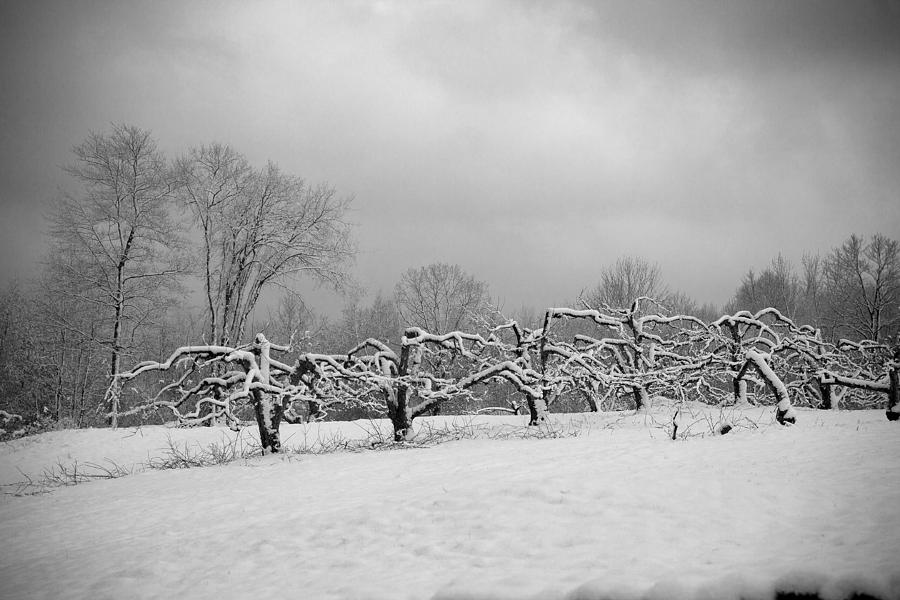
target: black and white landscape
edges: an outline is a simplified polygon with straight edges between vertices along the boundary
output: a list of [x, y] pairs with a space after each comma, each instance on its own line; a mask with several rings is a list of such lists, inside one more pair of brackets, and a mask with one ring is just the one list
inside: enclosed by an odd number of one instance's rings
[[0, 598], [552, 598], [900, 599], [900, 35], [900, 2], [893, 0], [698, 1], [264, 2], [12, 1], [0, 7]]

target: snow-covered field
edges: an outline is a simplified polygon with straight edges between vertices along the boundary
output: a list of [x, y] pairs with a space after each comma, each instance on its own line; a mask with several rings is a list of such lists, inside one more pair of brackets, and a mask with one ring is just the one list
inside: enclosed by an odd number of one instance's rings
[[[900, 598], [900, 425], [887, 422], [882, 412], [819, 412], [801, 409], [796, 427], [774, 425], [771, 409], [749, 411], [729, 435], [715, 437], [700, 413], [681, 421], [685, 439], [669, 440], [662, 408], [654, 416], [611, 414], [555, 417], [561, 438], [517, 439], [513, 434], [523, 417], [436, 418], [416, 421], [422, 427], [464, 426], [477, 437], [422, 448], [254, 457], [219, 466], [173, 470], [150, 469], [145, 466], [167, 456], [170, 444], [191, 451], [233, 439], [235, 434], [217, 429], [178, 430], [162, 428], [60, 431], [0, 445], [0, 555], [0, 598], [328, 598], [542, 598], [771, 598], [776, 590], [819, 593], [822, 598], [845, 598], [858, 591], [877, 598]], [[283, 426], [287, 447], [369, 436], [372, 422]], [[44, 475], [52, 470], [99, 472], [88, 463], [111, 466], [113, 462], [133, 474], [33, 493]], [[253, 431], [247, 429], [240, 443], [252, 445]]]

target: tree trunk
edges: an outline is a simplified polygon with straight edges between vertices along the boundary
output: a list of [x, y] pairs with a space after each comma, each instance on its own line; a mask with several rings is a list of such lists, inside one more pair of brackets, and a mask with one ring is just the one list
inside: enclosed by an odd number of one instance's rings
[[[114, 328], [114, 346], [111, 363], [111, 372], [113, 375], [119, 371], [120, 357], [117, 345], [119, 333], [119, 323], [117, 318]], [[108, 425], [114, 429], [118, 427], [119, 394], [117, 394], [111, 397], [110, 413], [107, 420]]]
[[[125, 301], [124, 291], [125, 287], [125, 268], [129, 258], [130, 251], [135, 235], [134, 228], [132, 228], [125, 243], [118, 263], [116, 267], [116, 291], [112, 341], [112, 351], [110, 376], [114, 377], [120, 371], [121, 353], [122, 349], [121, 342], [121, 335], [122, 321], [124, 317]], [[118, 425], [119, 394], [115, 394], [112, 399], [108, 421], [109, 426], [115, 429]]]
[[[788, 391], [781, 379], [777, 376], [768, 363], [765, 356], [756, 350], [749, 350], [746, 355], [748, 360], [748, 364], [752, 364], [764, 379], [768, 387], [775, 397], [777, 403], [776, 410], [776, 419], [778, 423], [784, 425], [789, 423], [792, 424], [796, 422], [796, 414], [790, 402]], [[742, 368], [741, 374], [746, 372], [746, 363], [744, 368]]]
[[[256, 389], [251, 392], [259, 430], [261, 443], [264, 451], [268, 449], [271, 453], [278, 453], [281, 449], [279, 429], [283, 414], [283, 403], [273, 399], [272, 394]], [[260, 373], [259, 378], [261, 384], [270, 385], [270, 344], [263, 335], [259, 333], [253, 351], [257, 358]]]
[[54, 406], [54, 416], [57, 423], [60, 421], [62, 414], [63, 378], [63, 370], [65, 354], [63, 350], [62, 357], [63, 364], [57, 366], [57, 379]]
[[528, 406], [530, 415], [529, 426], [537, 426], [546, 423], [548, 420], [548, 415], [547, 406], [543, 395], [536, 397], [529, 394], [527, 397], [528, 401]]
[[[732, 381], [734, 398], [735, 405], [739, 406], [748, 404], [747, 389], [747, 383], [744, 376], [750, 364], [745, 360], [738, 374], [734, 376]], [[729, 322], [728, 326], [731, 337], [730, 351], [731, 353], [731, 359], [733, 363], [743, 360], [741, 337], [738, 326], [734, 322]]]
[[599, 408], [596, 397], [599, 392], [599, 384], [592, 381], [589, 385], [581, 388], [582, 393], [587, 403], [590, 412], [599, 412]]
[[838, 398], [834, 393], [833, 384], [824, 382], [822, 377], [818, 377], [815, 379], [821, 399], [821, 401], [818, 408], [824, 410], [838, 409], [837, 403]]
[[[112, 347], [112, 351], [110, 367], [110, 375], [113, 376], [119, 372], [121, 359], [121, 345], [120, 347], [122, 314], [124, 302], [124, 298], [120, 289], [117, 300], [113, 328]], [[111, 399], [110, 413], [108, 419], [108, 425], [115, 429], [118, 425], [119, 395], [115, 394]]]
[[258, 390], [253, 390], [252, 395], [261, 443], [264, 451], [268, 450], [272, 453], [280, 453], [281, 447], [279, 429], [283, 413], [283, 403], [273, 401], [271, 395]]
[[550, 328], [553, 318], [553, 311], [549, 310], [545, 312], [539, 352], [540, 361], [541, 387], [541, 397], [535, 397], [530, 394], [526, 394], [530, 416], [529, 426], [536, 426], [548, 422], [548, 402], [550, 391], [549, 387], [546, 382], [547, 365], [550, 355], [546, 349]]
[[79, 380], [81, 374], [81, 370], [83, 354], [83, 349], [79, 348], [77, 359], [73, 367], [73, 371], [71, 377], [71, 390], [69, 398], [69, 417], [71, 422], [75, 423], [77, 396], [78, 398]]
[[[292, 385], [297, 385], [302, 383], [307, 389], [310, 394], [318, 397], [316, 386], [318, 377], [315, 364], [305, 355], [300, 355], [294, 367], [289, 380]], [[327, 415], [322, 409], [321, 403], [316, 399], [307, 399], [308, 414], [307, 418], [309, 422], [317, 421], [322, 419]]]
[[[541, 387], [541, 398], [529, 403], [529, 409], [531, 414], [530, 425], [537, 425], [541, 422], [546, 421], [546, 415], [552, 402], [554, 392], [553, 387], [545, 382]], [[544, 361], [542, 358], [542, 376], [544, 371]]]
[[896, 421], [900, 420], [900, 372], [896, 363], [890, 369], [888, 375], [889, 379], [888, 402], [886, 414], [889, 421]]
[[320, 421], [325, 417], [326, 413], [322, 410], [321, 405], [317, 400], [307, 400], [308, 410], [308, 421], [311, 422]]
[[406, 390], [397, 393], [398, 398], [396, 402], [388, 404], [388, 415], [393, 427], [394, 433], [394, 442], [400, 442], [412, 440], [413, 434], [412, 424], [413, 418], [406, 399], [400, 401], [398, 397], [406, 395]]
[[90, 358], [85, 363], [85, 370], [80, 393], [78, 412], [76, 420], [77, 426], [79, 428], [83, 426], [84, 420], [84, 415], [86, 408], [86, 397], [88, 382], [88, 371], [90, 367]]
[[[411, 439], [413, 431], [412, 426], [413, 417], [408, 400], [408, 385], [399, 382], [396, 390], [388, 384], [384, 386], [383, 391], [388, 412], [388, 417], [392, 424], [393, 428], [393, 436], [395, 442], [407, 441]], [[401, 354], [401, 364], [404, 362]], [[402, 353], [407, 351], [405, 346]]]
[[394, 442], [409, 441], [413, 435], [412, 423], [413, 417], [409, 401], [410, 386], [401, 379], [407, 376], [415, 374], [421, 361], [421, 347], [416, 344], [407, 343], [407, 338], [416, 336], [418, 332], [412, 331], [404, 332], [398, 371], [398, 377], [401, 381], [397, 384], [397, 389], [386, 390], [387, 398], [388, 415], [394, 430]]
[[742, 376], [739, 378], [734, 376], [732, 381], [733, 385], [734, 398], [735, 404], [739, 406], [748, 404], [747, 389], [747, 382]]
[[645, 408], [650, 408], [649, 396], [647, 390], [642, 386], [632, 388], [632, 392], [635, 404], [635, 410], [639, 411]]

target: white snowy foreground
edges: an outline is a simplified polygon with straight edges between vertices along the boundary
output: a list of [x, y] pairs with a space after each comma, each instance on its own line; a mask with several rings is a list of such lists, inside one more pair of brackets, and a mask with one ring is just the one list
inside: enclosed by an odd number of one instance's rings
[[[729, 435], [712, 436], [709, 423], [695, 416], [686, 439], [671, 440], [660, 424], [665, 414], [554, 417], [564, 436], [554, 439], [487, 439], [523, 423], [522, 417], [437, 418], [417, 420], [416, 426], [481, 428], [479, 436], [423, 448], [254, 457], [219, 466], [173, 470], [148, 469], [145, 465], [168, 455], [169, 442], [197, 450], [234, 437], [225, 429], [64, 430], [0, 445], [0, 557], [0, 598], [152, 598], [431, 599], [772, 598], [775, 590], [814, 593], [837, 600], [858, 592], [877, 598], [900, 598], [900, 425], [887, 422], [882, 411], [832, 412], [800, 410], [796, 427], [778, 427], [769, 408], [749, 412], [758, 428], [745, 419]], [[282, 427], [287, 448], [368, 435], [370, 421]], [[110, 460], [133, 474], [40, 491], [42, 476], [75, 464], [86, 473]]]

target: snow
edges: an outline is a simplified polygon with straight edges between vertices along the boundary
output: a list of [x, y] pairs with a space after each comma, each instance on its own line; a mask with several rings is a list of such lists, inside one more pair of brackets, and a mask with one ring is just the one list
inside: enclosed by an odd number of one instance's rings
[[[693, 423], [679, 413], [679, 439], [671, 441], [671, 408], [654, 406], [652, 413], [552, 416], [563, 436], [543, 439], [465, 439], [423, 448], [254, 457], [215, 467], [171, 470], [146, 469], [149, 460], [165, 456], [170, 442], [202, 448], [238, 435], [221, 429], [72, 430], [49, 433], [0, 445], [0, 481], [8, 493], [27, 475], [35, 479], [51, 466], [114, 461], [134, 474], [54, 489], [45, 494], [0, 496], [0, 598], [242, 598], [246, 597], [438, 599], [771, 598], [776, 590], [814, 593], [839, 600], [861, 591], [878, 598], [900, 598], [900, 430], [879, 411], [798, 411], [798, 425], [775, 425], [771, 407], [726, 416], [735, 428], [725, 436], [712, 433], [719, 416], [692, 407]], [[373, 426], [390, 433], [385, 421], [282, 426], [286, 448], [342, 437], [364, 439]], [[457, 424], [486, 433], [507, 432], [525, 422], [526, 417], [417, 418], [417, 429]], [[242, 443], [254, 443], [250, 429], [240, 433]]]

